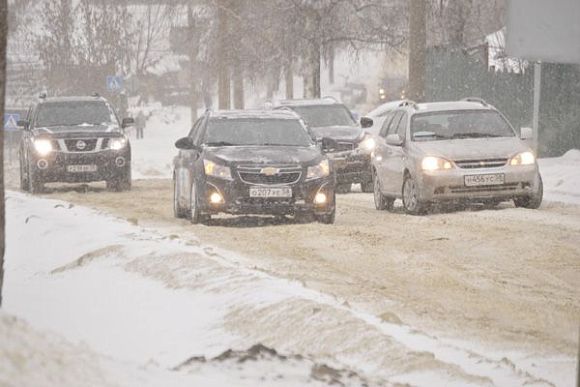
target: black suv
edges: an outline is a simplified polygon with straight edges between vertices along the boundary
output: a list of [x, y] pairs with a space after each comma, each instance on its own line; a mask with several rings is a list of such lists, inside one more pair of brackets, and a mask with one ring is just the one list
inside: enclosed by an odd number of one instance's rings
[[373, 187], [370, 163], [371, 155], [376, 143], [373, 137], [362, 129], [371, 127], [373, 123], [372, 119], [363, 117], [359, 125], [348, 108], [344, 105], [331, 98], [310, 100], [289, 100], [281, 101], [277, 109], [291, 110], [297, 113], [303, 118], [312, 134], [316, 138], [328, 137], [336, 141], [339, 145], [328, 155], [334, 162], [337, 175], [337, 192], [349, 192], [352, 184], [360, 182], [363, 192], [373, 192]]
[[109, 189], [118, 191], [131, 189], [131, 151], [129, 142], [122, 129], [134, 122], [130, 117], [120, 122], [113, 108], [103, 97], [94, 97], [66, 97], [42, 98], [28, 110], [27, 119], [18, 122], [24, 130], [19, 151], [21, 189], [35, 194], [43, 190], [44, 183], [55, 182], [75, 183], [80, 182], [106, 181]]
[[[294, 215], [314, 215], [321, 223], [333, 223], [335, 218], [335, 176], [332, 165], [308, 132], [302, 120], [295, 113], [280, 111], [222, 111], [213, 113], [208, 112], [196, 122], [188, 136], [180, 139], [175, 143], [180, 152], [174, 160], [174, 212], [176, 217], [182, 218], [189, 217], [192, 223], [206, 221], [215, 213], [241, 214]], [[332, 140], [323, 141], [323, 146], [332, 146]]]

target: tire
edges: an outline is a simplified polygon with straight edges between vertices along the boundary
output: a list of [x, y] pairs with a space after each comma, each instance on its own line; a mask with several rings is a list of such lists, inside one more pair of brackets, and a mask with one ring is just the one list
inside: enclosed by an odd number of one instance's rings
[[336, 213], [336, 193], [333, 193], [332, 198], [333, 207], [330, 213], [329, 214], [321, 215], [316, 216], [316, 220], [320, 223], [325, 224], [333, 224], [335, 223]]
[[363, 193], [373, 193], [374, 191], [374, 183], [372, 179], [370, 181], [365, 183], [361, 183], [361, 189]]
[[34, 169], [29, 164], [28, 169], [28, 190], [26, 190], [32, 194], [38, 194], [43, 192], [44, 188], [44, 183], [38, 178], [34, 172]]
[[189, 219], [192, 224], [198, 224], [202, 222], [202, 214], [199, 208], [197, 193], [195, 185], [195, 181], [192, 182], [190, 197], [190, 204]]
[[412, 215], [421, 215], [425, 214], [428, 210], [428, 205], [418, 199], [418, 189], [416, 181], [408, 173], [404, 179], [402, 190], [403, 205], [406, 213]]
[[188, 210], [183, 208], [179, 205], [178, 197], [177, 182], [177, 181], [174, 175], [174, 188], [173, 203], [174, 217], [180, 219], [187, 218], [188, 216]]
[[350, 183], [346, 184], [338, 184], [336, 187], [336, 193], [344, 194], [349, 193], [351, 192], [351, 188], [352, 184]]
[[529, 196], [520, 197], [514, 198], [514, 205], [519, 208], [538, 209], [541, 205], [543, 198], [543, 183], [540, 175], [538, 175], [539, 184], [537, 191], [533, 194]]
[[390, 198], [383, 195], [381, 191], [380, 185], [380, 181], [375, 171], [373, 171], [373, 189], [375, 208], [380, 211], [385, 210], [392, 210], [394, 203], [395, 198]]
[[127, 191], [131, 190], [132, 181], [131, 174], [131, 168], [120, 177], [115, 178], [110, 180], [107, 180], [106, 184], [108, 190], [116, 192]]

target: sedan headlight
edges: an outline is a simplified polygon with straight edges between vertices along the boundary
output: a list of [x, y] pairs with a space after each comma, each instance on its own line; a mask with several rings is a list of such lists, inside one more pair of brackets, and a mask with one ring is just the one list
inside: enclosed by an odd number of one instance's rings
[[529, 151], [525, 152], [523, 152], [517, 155], [510, 160], [510, 165], [514, 166], [517, 165], [532, 165], [535, 163], [536, 159], [533, 153]]
[[328, 159], [326, 159], [321, 161], [318, 165], [308, 167], [306, 179], [308, 180], [313, 179], [323, 178], [324, 177], [329, 176], [330, 172], [329, 162]]
[[228, 166], [221, 165], [209, 160], [204, 159], [204, 168], [206, 176], [211, 176], [220, 178], [228, 180], [232, 180], [231, 170]]
[[119, 138], [115, 138], [111, 139], [110, 146], [111, 149], [114, 150], [120, 150], [124, 148], [127, 144], [128, 142], [126, 138], [124, 137], [117, 137]]
[[422, 170], [427, 171], [445, 170], [453, 168], [453, 166], [451, 162], [445, 159], [437, 157], [429, 156], [424, 158], [423, 159], [421, 165]]
[[36, 151], [39, 155], [44, 156], [45, 156], [52, 152], [53, 150], [52, 142], [50, 140], [44, 139], [36, 139], [38, 140], [34, 140], [33, 144]]
[[370, 153], [374, 150], [376, 146], [376, 142], [374, 138], [369, 136], [367, 136], [359, 143], [358, 147], [363, 150]]

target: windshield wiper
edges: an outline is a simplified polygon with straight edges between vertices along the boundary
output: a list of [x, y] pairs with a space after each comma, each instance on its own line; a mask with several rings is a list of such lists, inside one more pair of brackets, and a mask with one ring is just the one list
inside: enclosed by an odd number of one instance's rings
[[452, 136], [452, 138], [487, 138], [500, 137], [502, 136], [494, 134], [486, 133], [457, 133]]
[[204, 145], [213, 147], [226, 146], [233, 146], [238, 145], [229, 142], [223, 141], [220, 141], [216, 142], [209, 142], [204, 144]]

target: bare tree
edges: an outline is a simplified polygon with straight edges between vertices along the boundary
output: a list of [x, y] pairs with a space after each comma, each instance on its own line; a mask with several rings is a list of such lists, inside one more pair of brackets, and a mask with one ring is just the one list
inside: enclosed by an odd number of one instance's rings
[[[8, 26], [8, 9], [7, 0], [0, 0], [0, 117], [4, 116], [4, 109], [6, 82], [6, 57]], [[0, 307], [2, 304], [2, 289], [4, 273], [5, 237], [5, 210], [4, 187], [4, 131], [0, 129]]]
[[409, 90], [408, 94], [409, 98], [418, 101], [422, 101], [425, 96], [425, 91], [426, 51], [426, 0], [410, 0], [410, 6], [409, 29], [409, 57], [408, 61], [409, 65]]

